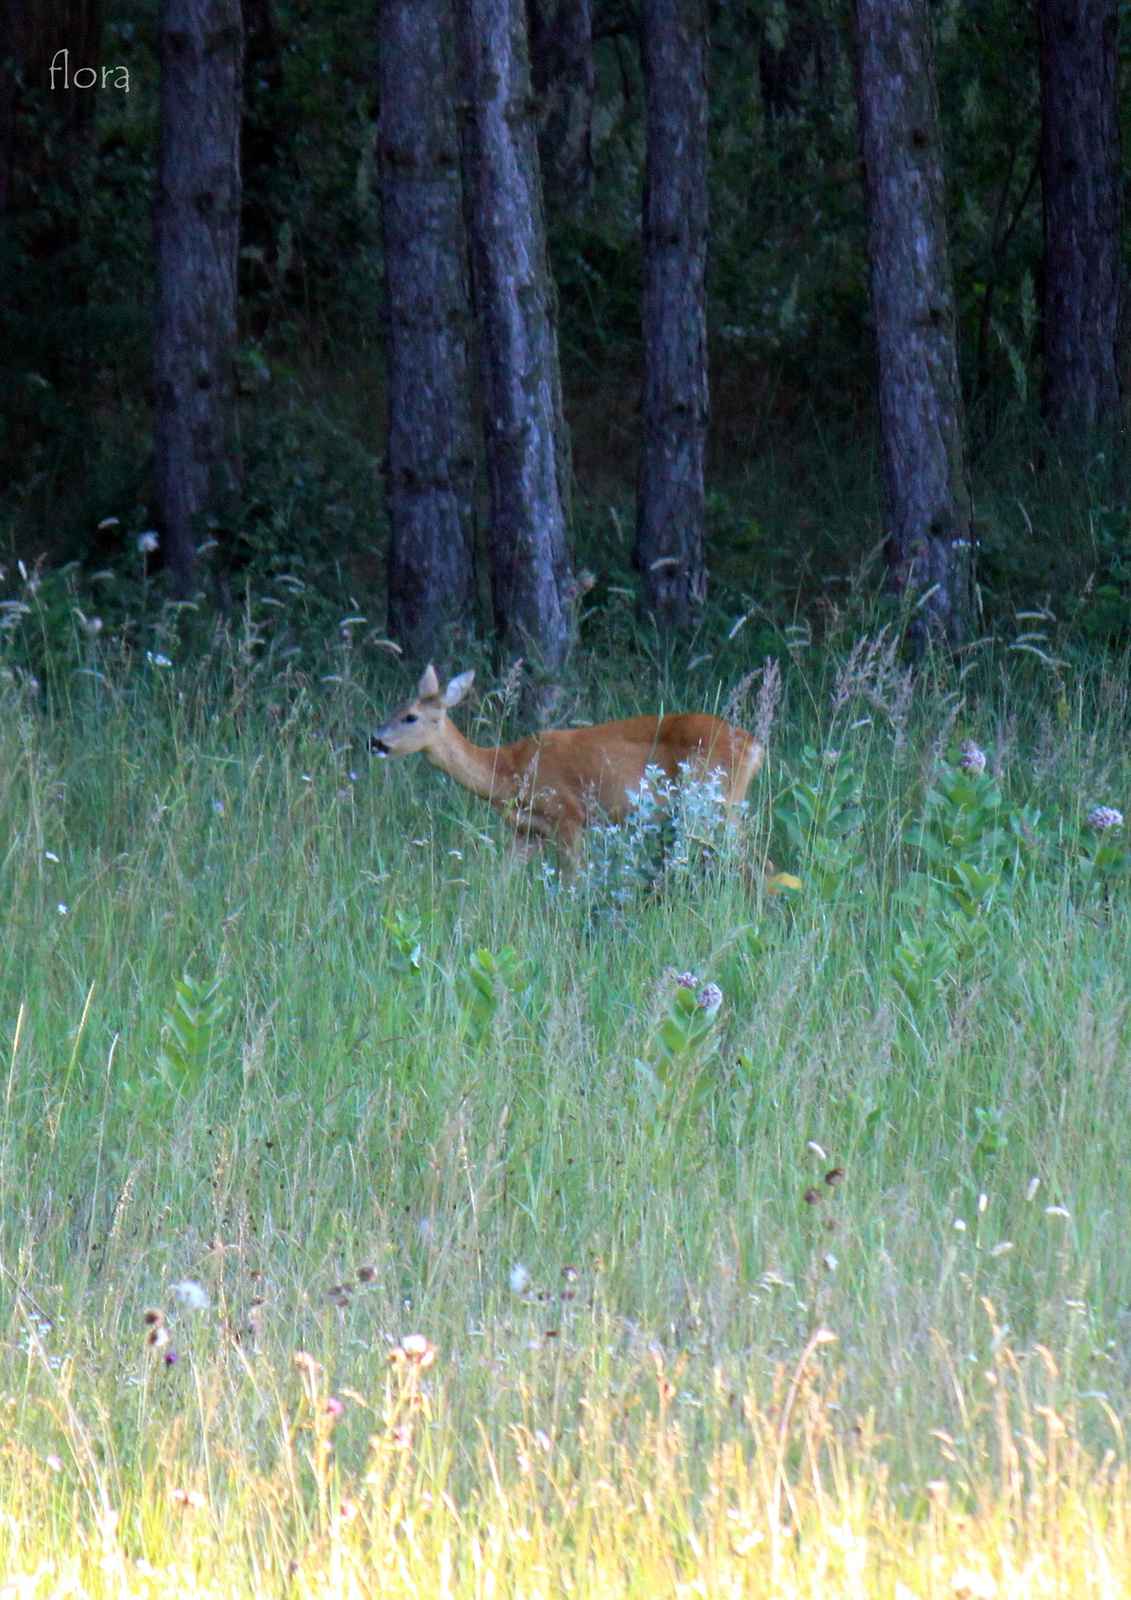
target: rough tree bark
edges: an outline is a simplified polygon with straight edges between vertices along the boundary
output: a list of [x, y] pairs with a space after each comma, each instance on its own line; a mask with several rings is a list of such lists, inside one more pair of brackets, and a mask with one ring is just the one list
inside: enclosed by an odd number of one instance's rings
[[533, 85], [538, 104], [539, 147], [546, 204], [550, 211], [574, 211], [588, 194], [593, 178], [591, 126], [595, 85], [592, 43], [592, 0], [527, 0], [527, 8]]
[[238, 490], [239, 464], [235, 404], [237, 268], [241, 195], [239, 149], [243, 27], [238, 0], [162, 0], [159, 18], [160, 102], [160, 148], [156, 205], [155, 436], [157, 490], [163, 528], [163, 552], [174, 594], [182, 599], [192, 594], [197, 574], [197, 546], [224, 513]]
[[706, 266], [708, 231], [707, 25], [704, 0], [642, 0], [642, 46], [647, 132], [643, 217], [643, 361], [642, 424], [634, 563], [641, 579], [642, 605], [663, 630], [684, 626], [698, 613], [706, 594], [706, 571], [703, 549], [704, 459], [709, 404], [706, 334]]
[[467, 109], [466, 159], [474, 298], [479, 334], [487, 472], [491, 512], [492, 590], [497, 631], [506, 650], [532, 658], [537, 670], [552, 674], [563, 664], [570, 643], [573, 582], [567, 538], [570, 453], [562, 410], [554, 292], [548, 261], [523, 0], [457, 0]]
[[457, 75], [452, 0], [381, 0], [379, 7], [380, 118], [378, 144], [386, 286], [386, 337], [389, 409], [386, 464], [386, 503], [389, 522], [388, 629], [414, 658], [442, 655], [443, 633], [451, 623], [471, 620], [474, 600], [474, 484], [476, 460], [469, 347], [471, 328], [459, 132], [455, 108]]
[[1041, 107], [1040, 159], [1044, 227], [1042, 411], [1050, 428], [1069, 449], [1118, 447], [1122, 433], [1122, 411], [1117, 353], [1121, 294], [1122, 184], [1117, 65], [1118, 0], [1041, 0], [1039, 8]]
[[927, 636], [957, 645], [965, 638], [970, 617], [972, 513], [966, 462], [956, 348], [956, 321], [947, 236], [944, 182], [929, 0], [855, 0], [856, 72], [866, 202], [871, 305], [876, 346], [888, 571], [895, 590], [919, 601], [911, 632], [921, 646]]

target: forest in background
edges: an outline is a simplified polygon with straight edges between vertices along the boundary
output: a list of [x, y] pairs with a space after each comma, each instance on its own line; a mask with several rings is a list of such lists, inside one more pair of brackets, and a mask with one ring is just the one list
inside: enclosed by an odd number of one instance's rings
[[[849, 7], [843, 0], [740, 0], [711, 7], [709, 331], [711, 411], [707, 466], [708, 625], [756, 610], [771, 631], [803, 615], [814, 629], [882, 581], [873, 351]], [[214, 593], [224, 607], [293, 577], [327, 605], [384, 617], [387, 547], [382, 481], [385, 391], [374, 12], [370, 4], [312, 5], [254, 0], [246, 6], [238, 353], [243, 490]], [[127, 626], [163, 590], [137, 541], [154, 523], [152, 420], [153, 199], [158, 128], [156, 6], [124, 0], [83, 12], [77, 35], [101, 66], [127, 67], [130, 87], [63, 96], [46, 88], [48, 46], [73, 17], [44, 17], [7, 106], [6, 222], [0, 271], [0, 510], [10, 583], [42, 557], [54, 568], [73, 561], [107, 623]], [[1102, 460], [1060, 462], [1039, 420], [1042, 258], [1036, 5], [1008, 0], [947, 0], [933, 8], [961, 369], [973, 487], [982, 627], [1010, 633], [1016, 609], [1047, 609], [1079, 639], [1106, 644], [1126, 638], [1131, 559], [1126, 512]], [[621, 0], [597, 0], [594, 10], [593, 180], [584, 194], [561, 196], [544, 173], [551, 259], [558, 297], [565, 410], [573, 442], [573, 558], [597, 579], [584, 604], [590, 616], [628, 585], [640, 387], [641, 197], [645, 136], [637, 10]]]

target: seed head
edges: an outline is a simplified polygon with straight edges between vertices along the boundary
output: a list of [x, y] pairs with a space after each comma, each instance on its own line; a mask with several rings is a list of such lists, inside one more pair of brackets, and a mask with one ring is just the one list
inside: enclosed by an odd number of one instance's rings
[[145, 531], [139, 535], [136, 542], [139, 553], [146, 554], [151, 554], [156, 552], [159, 546], [158, 534], [152, 531]]
[[962, 771], [968, 775], [979, 775], [984, 772], [987, 762], [986, 753], [972, 740], [965, 740], [960, 747], [960, 760], [959, 764]]
[[174, 1286], [173, 1293], [177, 1300], [187, 1309], [191, 1311], [202, 1311], [208, 1309], [210, 1302], [208, 1294], [201, 1284], [193, 1280], [184, 1280]]

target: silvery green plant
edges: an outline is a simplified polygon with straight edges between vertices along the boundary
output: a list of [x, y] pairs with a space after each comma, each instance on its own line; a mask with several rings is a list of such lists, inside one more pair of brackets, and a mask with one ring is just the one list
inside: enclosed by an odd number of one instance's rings
[[590, 830], [587, 862], [578, 887], [598, 901], [604, 900], [623, 907], [637, 895], [684, 883], [706, 862], [718, 855], [725, 845], [728, 823], [722, 777], [713, 771], [701, 779], [692, 777], [686, 765], [681, 767], [679, 779], [670, 780], [658, 766], [648, 766], [638, 791], [630, 793], [633, 807], [624, 822]]

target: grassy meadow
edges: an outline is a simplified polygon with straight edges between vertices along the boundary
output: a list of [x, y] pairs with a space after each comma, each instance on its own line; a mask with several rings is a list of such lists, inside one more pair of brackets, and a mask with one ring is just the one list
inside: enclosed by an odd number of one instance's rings
[[[1127, 661], [1064, 662], [985, 646], [960, 677], [944, 665], [909, 677], [881, 632], [827, 649], [782, 648], [781, 700], [754, 660], [695, 676], [673, 666], [662, 693], [667, 709], [724, 708], [769, 734], [770, 757], [736, 836], [693, 807], [627, 839], [594, 841], [591, 869], [573, 887], [507, 849], [500, 818], [419, 760], [371, 762], [364, 736], [410, 683], [396, 663], [305, 673], [233, 636], [203, 654], [128, 660], [92, 634], [65, 671], [0, 684], [0, 1025], [4, 1046], [0, 1155], [0, 1595], [730, 1596], [1115, 1596], [1131, 1589], [1131, 1496], [1125, 1426], [1131, 1381], [1130, 938], [1122, 828], [1087, 821], [1131, 799]], [[662, 692], [646, 663], [582, 659], [568, 709], [580, 719], [655, 709]], [[517, 726], [505, 692], [486, 675], [458, 720], [482, 744]]]

